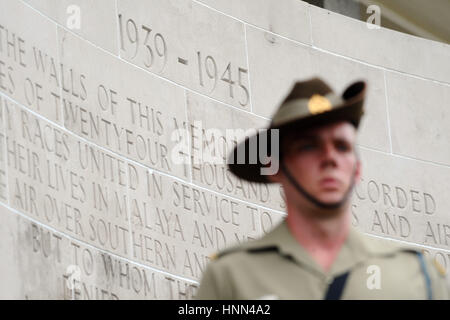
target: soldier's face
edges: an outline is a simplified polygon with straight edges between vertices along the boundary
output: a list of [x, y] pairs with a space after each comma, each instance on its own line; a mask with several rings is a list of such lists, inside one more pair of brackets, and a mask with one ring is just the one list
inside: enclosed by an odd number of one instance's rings
[[[286, 151], [284, 160], [287, 167], [294, 177], [306, 191], [320, 201], [327, 203], [334, 203], [342, 200], [348, 190], [355, 179], [359, 179], [360, 173], [360, 163], [356, 155], [354, 148], [356, 136], [356, 130], [350, 123], [343, 121], [300, 132], [283, 141], [283, 147]], [[299, 195], [280, 171], [276, 178], [283, 184], [288, 200], [293, 199], [298, 199]]]

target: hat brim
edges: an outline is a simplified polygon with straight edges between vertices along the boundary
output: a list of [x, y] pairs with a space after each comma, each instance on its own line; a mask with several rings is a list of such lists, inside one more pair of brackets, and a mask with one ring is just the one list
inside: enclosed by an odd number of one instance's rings
[[[358, 128], [363, 112], [363, 107], [366, 90], [366, 83], [362, 81], [357, 81], [348, 86], [344, 91], [342, 95], [343, 103], [337, 106], [333, 106], [332, 110], [318, 114], [312, 115], [298, 119], [294, 119], [277, 127], [271, 126], [265, 130], [247, 138], [235, 147], [228, 157], [227, 165], [231, 172], [238, 177], [250, 182], [267, 183], [271, 183], [267, 175], [261, 175], [262, 164], [259, 157], [256, 157], [256, 163], [250, 163], [249, 154], [250, 146], [256, 146], [256, 151], [259, 155], [259, 142], [261, 134], [267, 134], [267, 156], [271, 155], [271, 135], [274, 129], [278, 129], [280, 140], [285, 132], [296, 130], [303, 130], [328, 124], [339, 121], [348, 121]], [[245, 155], [245, 159], [238, 160], [238, 155]]]

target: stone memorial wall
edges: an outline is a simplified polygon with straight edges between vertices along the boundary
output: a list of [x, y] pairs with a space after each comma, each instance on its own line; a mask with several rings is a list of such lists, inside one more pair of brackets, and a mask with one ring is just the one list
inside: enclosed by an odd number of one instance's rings
[[193, 299], [210, 255], [223, 247], [260, 237], [283, 219], [286, 210], [280, 186], [244, 182], [231, 174], [224, 164], [228, 152], [241, 138], [228, 134], [266, 126], [279, 102], [289, 90], [293, 81], [321, 75], [340, 93], [354, 79], [366, 79], [370, 87], [358, 143], [363, 164], [363, 177], [352, 198], [352, 224], [366, 233], [418, 245], [450, 269], [450, 46], [385, 29], [369, 29], [365, 23], [295, 0], [95, 0], [0, 0], [0, 283], [0, 298], [27, 299]]

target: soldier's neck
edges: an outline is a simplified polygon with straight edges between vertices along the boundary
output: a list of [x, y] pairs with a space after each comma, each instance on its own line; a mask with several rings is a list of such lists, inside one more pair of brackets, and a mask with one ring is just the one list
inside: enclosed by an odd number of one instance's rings
[[298, 241], [301, 246], [306, 249], [316, 262], [327, 272], [331, 267], [341, 248], [347, 237], [350, 230], [350, 214], [349, 210], [344, 210], [328, 218], [322, 218], [311, 215], [305, 214], [294, 209], [289, 210], [288, 206], [287, 225], [294, 238]]

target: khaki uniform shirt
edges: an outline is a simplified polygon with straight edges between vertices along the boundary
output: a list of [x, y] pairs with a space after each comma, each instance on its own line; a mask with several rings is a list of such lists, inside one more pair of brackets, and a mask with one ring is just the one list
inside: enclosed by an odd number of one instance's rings
[[418, 249], [365, 235], [352, 228], [329, 272], [324, 272], [320, 265], [314, 261], [307, 251], [298, 243], [289, 230], [284, 220], [272, 231], [260, 239], [220, 252], [208, 265], [204, 273], [196, 298], [201, 299], [323, 299], [331, 282], [337, 276], [350, 271], [340, 299], [428, 299], [427, 280], [433, 299], [449, 299], [449, 291], [442, 267], [425, 256], [422, 264], [418, 254]]

